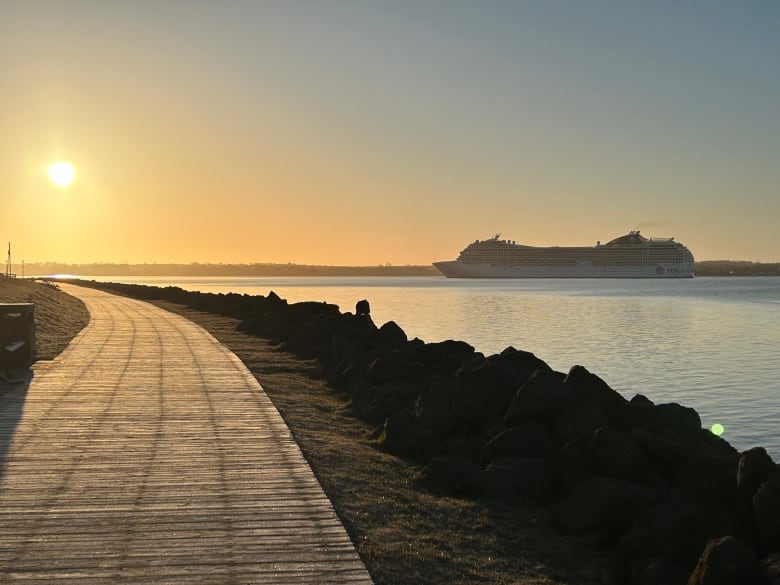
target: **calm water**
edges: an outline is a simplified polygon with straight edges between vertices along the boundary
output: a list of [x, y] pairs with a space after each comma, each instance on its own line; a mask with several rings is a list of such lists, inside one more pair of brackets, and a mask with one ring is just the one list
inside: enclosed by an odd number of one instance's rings
[[628, 398], [639, 392], [658, 402], [675, 401], [697, 409], [706, 428], [717, 422], [725, 427], [724, 437], [740, 450], [758, 445], [763, 446], [780, 462], [780, 437], [776, 432], [780, 403], [780, 278], [703, 278], [672, 280], [545, 280], [455, 280], [435, 277], [385, 278], [380, 277], [158, 278], [121, 279], [125, 281], [163, 286], [170, 285], [206, 292], [265, 294], [272, 290], [290, 302], [305, 300], [325, 301], [339, 305], [342, 311], [353, 311], [356, 300], [369, 299], [376, 324], [394, 320], [411, 336], [430, 342], [453, 338], [467, 341], [486, 354], [496, 353], [509, 346], [533, 352], [556, 370], [567, 371], [574, 364], [584, 365]]

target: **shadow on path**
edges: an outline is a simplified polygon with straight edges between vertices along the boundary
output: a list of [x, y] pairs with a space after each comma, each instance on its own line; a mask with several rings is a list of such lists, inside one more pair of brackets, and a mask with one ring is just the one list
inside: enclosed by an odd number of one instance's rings
[[29, 370], [18, 370], [10, 371], [0, 370], [0, 481], [5, 473], [6, 459], [17, 427], [21, 419], [28, 390], [33, 377], [33, 372]]

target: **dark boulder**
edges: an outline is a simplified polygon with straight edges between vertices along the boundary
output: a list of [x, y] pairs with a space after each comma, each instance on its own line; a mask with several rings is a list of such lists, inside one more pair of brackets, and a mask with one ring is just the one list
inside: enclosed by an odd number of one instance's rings
[[687, 577], [693, 569], [709, 537], [702, 526], [702, 519], [698, 507], [695, 502], [683, 497], [662, 499], [658, 504], [643, 511], [624, 536], [621, 537], [616, 548], [616, 555], [635, 573], [644, 573], [640, 560], [644, 559], [648, 562], [654, 559], [663, 559], [682, 569]]
[[485, 424], [482, 428], [474, 430], [470, 432], [464, 432], [457, 433], [458, 429], [456, 426], [456, 433], [450, 442], [450, 449], [455, 449], [454, 453], [470, 458], [477, 462], [479, 462], [482, 451], [486, 445], [498, 435], [507, 430], [506, 426], [500, 421], [489, 424]]
[[739, 456], [736, 479], [739, 504], [741, 512], [746, 516], [746, 520], [752, 521], [753, 499], [761, 484], [774, 474], [776, 465], [764, 448], [756, 447], [743, 452]]
[[759, 563], [759, 570], [765, 584], [768, 585], [780, 585], [780, 553], [774, 553], [762, 559]]
[[551, 454], [552, 444], [547, 428], [537, 423], [527, 422], [521, 425], [505, 430], [494, 437], [481, 449], [480, 461], [483, 466], [487, 466], [496, 459], [516, 458], [521, 459], [546, 457]]
[[376, 346], [378, 342], [378, 329], [371, 318], [369, 314], [355, 315], [348, 313], [338, 316], [337, 326], [333, 329], [348, 336], [362, 349]]
[[688, 585], [756, 585], [760, 583], [758, 562], [755, 554], [751, 548], [741, 541], [731, 536], [726, 536], [709, 542], [706, 546], [689, 580]]
[[486, 468], [483, 474], [482, 482], [485, 496], [510, 504], [547, 503], [553, 500], [559, 493], [559, 484], [557, 475], [551, 463], [545, 459], [508, 459], [495, 461]]
[[628, 403], [624, 404], [620, 409], [620, 415], [618, 420], [613, 422], [614, 426], [622, 430], [629, 430], [636, 427], [646, 428], [654, 414], [654, 403], [649, 399], [643, 395], [637, 394], [630, 399]]
[[644, 410], [652, 409], [655, 405], [652, 400], [645, 396], [641, 394], [635, 394], [629, 401], [625, 406]]
[[763, 549], [773, 553], [780, 552], [780, 473], [777, 472], [761, 484], [753, 498], [753, 504], [758, 532], [761, 538]]
[[400, 380], [390, 380], [377, 388], [370, 403], [365, 406], [362, 412], [363, 419], [373, 422], [378, 422], [395, 413], [402, 411], [411, 411], [423, 387], [419, 384]]
[[269, 293], [266, 297], [266, 304], [270, 307], [276, 309], [283, 307], [288, 305], [287, 301], [279, 296], [278, 294], [273, 291], [269, 291]]
[[430, 431], [417, 429], [408, 414], [401, 412], [393, 414], [387, 418], [378, 438], [378, 445], [383, 449], [393, 454], [421, 461], [429, 457], [437, 442], [436, 438]]
[[334, 333], [341, 328], [340, 324], [343, 319], [343, 315], [336, 310], [329, 313], [324, 313], [318, 317], [316, 321], [312, 322], [308, 328], [303, 328], [303, 340], [298, 344], [303, 347], [307, 357], [312, 357], [323, 363], [328, 363], [332, 354], [332, 344]]
[[576, 400], [584, 404], [597, 405], [604, 411], [610, 421], [619, 422], [621, 409], [628, 401], [621, 395], [610, 387], [606, 382], [580, 365], [576, 365], [571, 368], [564, 381], [566, 385], [574, 391]]
[[598, 473], [605, 476], [626, 479], [639, 483], [645, 483], [650, 475], [650, 468], [648, 460], [641, 446], [627, 434], [622, 431], [609, 427], [601, 427], [594, 432], [588, 446], [591, 459]]
[[663, 498], [663, 493], [658, 490], [619, 479], [595, 476], [587, 479], [573, 488], [569, 494], [555, 510], [554, 517], [557, 526], [564, 532], [579, 533], [594, 532], [610, 537], [621, 536], [636, 519]]
[[415, 347], [411, 356], [414, 359], [424, 364], [433, 371], [442, 376], [454, 376], [456, 371], [470, 360], [478, 356], [482, 359], [482, 354], [476, 354], [473, 346], [463, 341], [446, 340], [440, 342], [420, 344]]
[[429, 374], [427, 368], [419, 362], [410, 360], [401, 355], [391, 352], [384, 352], [377, 357], [369, 368], [368, 375], [371, 380], [378, 384], [383, 384], [387, 382], [409, 382], [422, 384]]
[[591, 460], [590, 451], [588, 446], [589, 442], [589, 438], [582, 438], [573, 440], [568, 443], [560, 450], [560, 454], [557, 460], [559, 467], [562, 480], [567, 489], [571, 489], [588, 478], [597, 475]]
[[432, 458], [417, 476], [417, 482], [436, 493], [453, 496], [475, 498], [480, 496], [482, 492], [482, 470], [478, 464], [468, 458], [448, 456], [438, 456]]
[[378, 354], [369, 367], [367, 373], [368, 378], [374, 383], [380, 385], [391, 380], [390, 372], [391, 368], [401, 360], [400, 354], [396, 352], [383, 352]]
[[345, 370], [350, 366], [352, 361], [362, 354], [363, 350], [353, 338], [344, 331], [335, 330], [331, 335], [330, 356], [321, 353], [320, 359], [329, 363], [334, 381], [338, 380], [338, 386], [345, 385], [346, 381], [341, 379]]
[[370, 365], [376, 360], [376, 355], [372, 352], [355, 353], [348, 359], [344, 359], [332, 367], [329, 381], [337, 388], [342, 389], [346, 389], [347, 393], [352, 394], [353, 389], [357, 386], [369, 381], [368, 372]]
[[424, 389], [418, 396], [415, 406], [415, 422], [418, 427], [428, 429], [441, 438], [445, 438], [451, 435], [455, 428], [455, 418], [451, 410], [452, 398], [454, 391], [454, 384], [447, 379], [437, 376], [429, 379]]
[[388, 373], [388, 377], [389, 381], [396, 381], [423, 384], [430, 374], [427, 368], [422, 363], [408, 359], [402, 359], [392, 365]]
[[323, 335], [319, 334], [318, 327], [321, 322], [338, 317], [340, 313], [338, 306], [322, 302], [304, 301], [288, 305], [280, 314], [280, 318], [277, 324], [277, 332], [279, 339], [285, 343], [285, 347], [294, 353], [308, 357], [314, 357], [319, 351], [319, 345], [329, 342], [331, 335], [330, 331]]
[[647, 410], [652, 409], [655, 405], [655, 403], [643, 394], [634, 394], [625, 406], [626, 407], [634, 408], [638, 410]]
[[715, 535], [726, 534], [734, 524], [737, 506], [735, 470], [737, 460], [719, 459], [690, 459], [679, 464], [675, 475], [669, 479], [670, 489], [673, 493], [693, 502], [698, 510], [702, 527], [708, 534]]
[[378, 332], [373, 325], [369, 317], [362, 319], [351, 314], [345, 314], [333, 319], [329, 327], [329, 338], [330, 352], [322, 351], [318, 354], [318, 359], [330, 363], [334, 378], [342, 384], [341, 378], [348, 378], [358, 374], [364, 374], [379, 354]]
[[583, 403], [578, 401], [569, 405], [557, 415], [555, 422], [553, 433], [554, 442], [558, 445], [564, 445], [571, 441], [579, 439], [590, 439], [595, 431], [600, 428], [608, 425], [607, 415], [602, 407], [594, 403]]
[[453, 412], [459, 425], [465, 429], [482, 426], [488, 419], [499, 419], [504, 415], [517, 388], [515, 379], [497, 366], [482, 362], [474, 368], [461, 368], [456, 375], [456, 382], [453, 400]]
[[525, 383], [534, 372], [540, 370], [552, 372], [552, 369], [543, 361], [530, 352], [518, 350], [510, 346], [505, 349], [499, 354], [492, 355], [486, 358], [489, 363], [498, 367], [515, 379], [517, 388]]
[[537, 369], [519, 389], [514, 396], [506, 413], [504, 419], [508, 425], [515, 425], [525, 421], [537, 421], [552, 427], [552, 421], [567, 402], [573, 398], [574, 393], [570, 387], [564, 385], [565, 375], [546, 369]]
[[408, 341], [408, 337], [401, 327], [393, 321], [389, 321], [380, 327], [378, 333], [381, 344], [387, 347], [394, 347], [392, 348], [403, 346]]
[[355, 378], [350, 382], [348, 390], [350, 397], [348, 405], [354, 415], [362, 419], [370, 420], [371, 406], [380, 388], [373, 384], [365, 378]]
[[630, 582], [639, 585], [687, 585], [688, 579], [690, 572], [683, 569], [667, 559], [661, 558], [657, 559], [637, 558], [632, 564], [630, 572], [632, 578]]
[[683, 462], [699, 459], [708, 459], [717, 460], [722, 459], [722, 454], [719, 449], [710, 444], [708, 440], [702, 439], [706, 435], [712, 434], [708, 431], [699, 428], [699, 433], [687, 436], [682, 436], [673, 432], [666, 433], [652, 432], [642, 428], [635, 428], [628, 431], [628, 435], [642, 446], [656, 472], [666, 479], [674, 476]]
[[370, 306], [369, 301], [364, 299], [364, 300], [357, 301], [356, 305], [355, 314], [359, 316], [368, 315], [370, 314]]
[[675, 403], [657, 404], [653, 410], [653, 415], [648, 425], [649, 430], [666, 434], [680, 434], [686, 436], [692, 436], [697, 434], [702, 430], [699, 414], [692, 408]]
[[725, 459], [733, 460], [735, 466], [740, 453], [724, 438], [715, 434], [709, 429], [703, 428], [693, 435], [700, 444], [709, 451], [715, 451], [718, 457]]

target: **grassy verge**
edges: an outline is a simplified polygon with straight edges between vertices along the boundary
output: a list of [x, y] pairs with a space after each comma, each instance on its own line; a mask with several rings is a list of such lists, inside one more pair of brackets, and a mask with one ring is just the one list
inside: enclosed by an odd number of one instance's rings
[[374, 448], [373, 429], [350, 414], [343, 399], [320, 379], [316, 362], [300, 359], [258, 338], [235, 331], [236, 320], [163, 302], [155, 303], [198, 323], [238, 355], [256, 377], [281, 413], [343, 521], [375, 581], [380, 584], [511, 583], [522, 585], [585, 584], [606, 584], [603, 552], [576, 539], [559, 535], [552, 526], [548, 509], [541, 507], [510, 507], [487, 500], [472, 501], [435, 496], [415, 486], [415, 465]]
[[0, 277], [0, 303], [11, 303], [31, 302], [35, 304], [35, 315], [37, 359], [42, 360], [52, 359], [64, 349], [75, 335], [88, 323], [89, 315], [83, 303], [79, 300], [60, 291], [55, 285], [14, 278]]

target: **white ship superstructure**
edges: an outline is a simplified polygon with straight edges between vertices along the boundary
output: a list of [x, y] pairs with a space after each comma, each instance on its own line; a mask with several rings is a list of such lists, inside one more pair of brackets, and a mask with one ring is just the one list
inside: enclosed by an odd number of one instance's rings
[[694, 276], [694, 258], [689, 249], [672, 238], [646, 238], [636, 230], [603, 244], [599, 242], [594, 246], [572, 247], [539, 247], [523, 245], [507, 240], [501, 240], [499, 234], [487, 240], [473, 242], [462, 251], [456, 260], [433, 263], [445, 276], [455, 278], [689, 278]]

